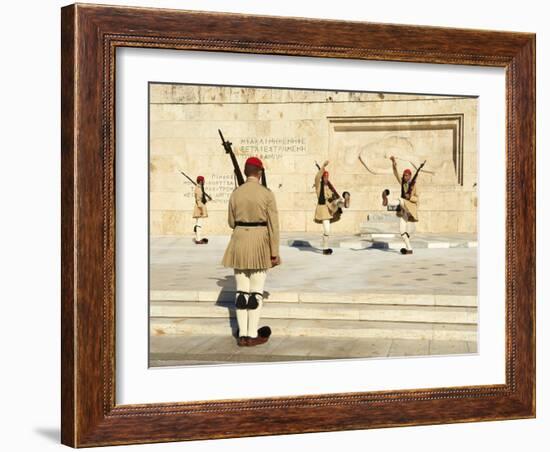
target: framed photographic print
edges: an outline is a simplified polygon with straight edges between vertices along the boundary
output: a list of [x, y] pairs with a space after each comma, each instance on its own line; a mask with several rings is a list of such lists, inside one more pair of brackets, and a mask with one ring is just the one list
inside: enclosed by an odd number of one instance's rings
[[[477, 353], [477, 97], [403, 94], [153, 83], [149, 84], [150, 366], [214, 363], [253, 362], [371, 357]], [[237, 160], [260, 159], [267, 187], [276, 197], [277, 228], [228, 224], [228, 204], [235, 189], [250, 182], [239, 181], [224, 144]], [[250, 290], [244, 273], [227, 271], [233, 265], [272, 268], [266, 263], [255, 265], [262, 248], [236, 243], [237, 233], [249, 242], [276, 234], [282, 264], [271, 271], [252, 272], [264, 280]], [[273, 333], [263, 347], [236, 347], [232, 336], [256, 337], [262, 320]], [[239, 299], [258, 299], [263, 306], [240, 311], [234, 306]], [[412, 190], [401, 198], [401, 185]], [[321, 188], [326, 170], [326, 194]]]
[[62, 10], [62, 443], [77, 447], [522, 418], [535, 416], [535, 38], [533, 34], [76, 4]]

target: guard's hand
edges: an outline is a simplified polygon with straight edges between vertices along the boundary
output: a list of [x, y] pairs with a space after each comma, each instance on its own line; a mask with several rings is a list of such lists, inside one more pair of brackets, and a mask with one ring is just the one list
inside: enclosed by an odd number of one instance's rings
[[394, 165], [396, 162], [395, 161], [395, 157], [392, 155], [391, 157], [390, 155], [390, 159]]
[[411, 195], [407, 193], [406, 193], [404, 197], [406, 198], [404, 199], [410, 200]]
[[329, 162], [327, 159], [323, 164], [322, 166], [324, 169], [327, 165], [328, 167]]
[[272, 267], [274, 267], [281, 264], [281, 261], [280, 256], [271, 256], [271, 261]]

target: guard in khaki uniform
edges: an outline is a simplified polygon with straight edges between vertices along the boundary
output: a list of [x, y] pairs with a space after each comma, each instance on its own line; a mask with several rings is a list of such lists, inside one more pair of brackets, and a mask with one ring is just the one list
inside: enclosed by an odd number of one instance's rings
[[280, 264], [279, 249], [279, 223], [275, 195], [259, 182], [264, 170], [261, 160], [255, 157], [246, 160], [244, 171], [247, 181], [233, 191], [229, 201], [228, 212], [228, 223], [233, 232], [222, 261], [223, 266], [233, 268], [236, 282], [236, 315], [239, 329], [238, 346], [253, 346], [267, 342], [271, 332], [268, 326], [258, 329], [260, 314], [263, 303], [264, 285], [268, 269]]
[[343, 192], [343, 198], [330, 188], [329, 177], [329, 173], [325, 170], [329, 163], [325, 161], [316, 174], [314, 184], [317, 196], [317, 204], [315, 212], [314, 221], [323, 225], [323, 232], [321, 244], [323, 254], [328, 255], [332, 254], [333, 250], [328, 247], [330, 230], [330, 224], [339, 220], [342, 213], [342, 207], [349, 207], [350, 201], [350, 192]]
[[400, 219], [400, 234], [406, 246], [400, 250], [402, 254], [413, 254], [410, 242], [410, 235], [412, 231], [412, 223], [418, 222], [418, 206], [419, 196], [416, 183], [417, 172], [414, 178], [411, 179], [412, 174], [410, 169], [405, 169], [400, 178], [395, 158], [391, 155], [390, 159], [392, 162], [393, 173], [401, 188], [401, 193], [400, 198], [390, 199], [388, 197], [391, 192], [387, 189], [382, 192], [383, 204], [389, 210], [396, 211]]
[[203, 176], [197, 176], [197, 182], [194, 193], [195, 199], [195, 204], [193, 213], [193, 217], [196, 220], [194, 228], [195, 238], [195, 244], [208, 244], [208, 238], [202, 238], [202, 234], [203, 218], [208, 218], [207, 206], [206, 208], [207, 198], [204, 189], [204, 182], [205, 180]]

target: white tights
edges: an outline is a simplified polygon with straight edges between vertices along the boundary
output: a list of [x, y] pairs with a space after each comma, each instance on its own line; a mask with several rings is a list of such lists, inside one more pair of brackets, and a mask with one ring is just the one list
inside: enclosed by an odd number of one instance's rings
[[200, 218], [196, 218], [195, 226], [194, 231], [195, 229], [195, 239], [196, 241], [200, 241], [202, 238], [201, 232], [202, 228], [202, 218], [198, 217]]
[[388, 200], [388, 206], [401, 206], [401, 215], [399, 220], [399, 224], [400, 234], [405, 244], [406, 250], [411, 250], [410, 237], [412, 230], [410, 222], [408, 221], [409, 215], [405, 208], [404, 203], [404, 199], [398, 199]]
[[322, 246], [321, 246], [323, 250], [328, 249], [329, 240], [330, 228], [330, 220], [323, 220], [322, 223], [323, 229], [322, 242]]
[[[253, 292], [259, 305], [254, 309], [236, 309], [236, 314], [239, 331], [239, 336], [247, 336], [255, 338], [258, 334], [258, 327], [261, 309], [263, 305], [263, 296], [264, 286], [267, 274], [267, 270], [244, 270], [234, 269], [236, 284], [236, 290], [243, 293], [247, 301], [250, 297]], [[237, 292], [237, 297], [240, 295]]]

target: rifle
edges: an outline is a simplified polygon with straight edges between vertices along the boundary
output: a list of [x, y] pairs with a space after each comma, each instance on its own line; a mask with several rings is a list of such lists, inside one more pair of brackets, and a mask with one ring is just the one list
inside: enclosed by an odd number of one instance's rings
[[[409, 188], [408, 186], [407, 194], [411, 195], [410, 194], [412, 191], [412, 189], [415, 184], [417, 177], [419, 173], [422, 169], [426, 163], [426, 159], [424, 162], [420, 164], [415, 173], [413, 177], [409, 183]], [[403, 187], [402, 185], [402, 196], [400, 197], [404, 198], [405, 192], [404, 194]]]
[[[197, 183], [194, 181], [186, 174], [182, 171], [180, 169], [180, 173], [188, 179], [193, 185], [197, 186]], [[206, 192], [205, 195], [210, 201], [214, 201], [213, 200]]]
[[[333, 193], [336, 197], [340, 198], [340, 196], [330, 181], [328, 181], [327, 184], [329, 188]], [[322, 169], [321, 168], [317, 162], [316, 160], [315, 163], [315, 164], [318, 170]]]
[[225, 140], [223, 134], [219, 128], [218, 131], [222, 141], [222, 146], [224, 147], [225, 151], [230, 157], [233, 165], [235, 177], [239, 186], [245, 184], [244, 178], [234, 153], [232, 149], [232, 143]]

